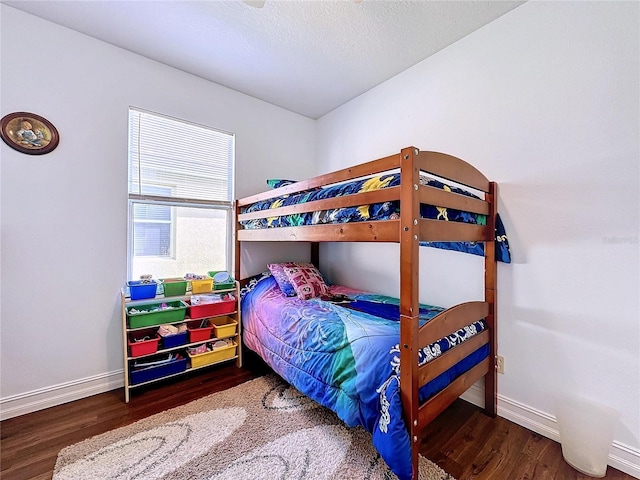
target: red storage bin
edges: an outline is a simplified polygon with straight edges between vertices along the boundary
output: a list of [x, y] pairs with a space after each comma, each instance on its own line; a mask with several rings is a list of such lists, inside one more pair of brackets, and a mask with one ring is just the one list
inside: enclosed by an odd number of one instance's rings
[[158, 344], [161, 337], [155, 333], [154, 333], [152, 338], [146, 340], [136, 341], [134, 340], [139, 339], [146, 337], [144, 335], [138, 332], [138, 333], [130, 335], [128, 341], [129, 349], [131, 357], [136, 357], [155, 353], [158, 349]]
[[236, 305], [236, 301], [235, 297], [228, 295], [225, 300], [216, 302], [190, 306], [189, 315], [191, 319], [196, 319], [231, 313], [235, 311]]
[[189, 343], [208, 340], [211, 338], [212, 331], [214, 328], [210, 321], [207, 321], [203, 327], [201, 321], [197, 321], [195, 322], [188, 322], [187, 330], [189, 338]]

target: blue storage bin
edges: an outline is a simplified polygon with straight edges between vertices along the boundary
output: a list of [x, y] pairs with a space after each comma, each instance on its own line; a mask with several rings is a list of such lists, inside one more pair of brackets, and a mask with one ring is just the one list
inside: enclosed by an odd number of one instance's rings
[[130, 300], [137, 300], [155, 298], [157, 289], [157, 284], [154, 280], [152, 283], [144, 283], [141, 281], [128, 281], [127, 286], [129, 287], [130, 295]]
[[187, 343], [187, 337], [188, 331], [184, 331], [173, 335], [165, 336], [161, 337], [162, 341], [163, 348], [171, 348], [183, 345]]
[[181, 358], [173, 361], [154, 366], [138, 369], [132, 369], [131, 374], [131, 384], [134, 385], [139, 384], [174, 374], [180, 373], [186, 370], [187, 366], [187, 358]]

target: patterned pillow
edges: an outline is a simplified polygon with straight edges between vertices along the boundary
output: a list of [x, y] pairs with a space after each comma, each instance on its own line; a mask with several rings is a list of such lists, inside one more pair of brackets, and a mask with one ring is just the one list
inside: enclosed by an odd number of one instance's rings
[[327, 295], [329, 291], [319, 271], [313, 265], [307, 266], [298, 265], [293, 267], [284, 267], [284, 271], [292, 284], [298, 297], [303, 300]]
[[268, 264], [267, 266], [269, 270], [275, 279], [278, 285], [285, 296], [295, 296], [296, 294], [294, 287], [286, 274], [284, 270], [285, 267], [306, 266], [314, 266], [309, 263], [285, 262], [287, 263], [278, 263]]
[[274, 189], [277, 188], [292, 184], [297, 182], [297, 181], [285, 179], [267, 179], [266, 182], [269, 187]]

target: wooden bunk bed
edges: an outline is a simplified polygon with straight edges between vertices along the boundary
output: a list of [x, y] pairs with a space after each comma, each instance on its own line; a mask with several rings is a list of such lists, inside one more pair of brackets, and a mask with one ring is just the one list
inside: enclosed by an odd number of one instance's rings
[[[236, 239], [235, 258], [236, 278], [240, 278], [240, 250], [242, 242], [269, 241], [294, 241], [311, 242], [311, 261], [317, 266], [319, 262], [319, 242], [392, 242], [400, 244], [400, 393], [405, 424], [410, 436], [413, 478], [418, 478], [418, 452], [421, 433], [426, 425], [478, 380], [485, 378], [485, 412], [492, 417], [496, 415], [497, 302], [495, 235], [498, 187], [475, 168], [463, 160], [446, 154], [419, 150], [414, 147], [406, 147], [397, 154], [319, 176], [238, 200], [236, 204]], [[419, 245], [421, 241], [444, 242], [461, 241], [485, 243], [484, 301], [472, 301], [448, 308], [423, 325], [419, 326]], [[240, 221], [371, 204], [389, 201], [400, 201], [400, 219], [276, 228], [244, 229]], [[241, 213], [244, 208], [258, 201], [399, 169], [401, 185], [388, 188], [249, 213]], [[419, 388], [483, 345], [489, 345], [489, 356], [457, 378], [445, 388], [421, 405], [418, 399]], [[418, 351], [423, 347], [479, 319], [484, 319], [488, 328], [472, 338], [422, 366], [418, 367]], [[485, 215], [487, 220], [483, 225], [420, 218], [420, 204], [435, 205]], [[484, 192], [484, 199], [473, 198], [420, 184], [421, 172]]]

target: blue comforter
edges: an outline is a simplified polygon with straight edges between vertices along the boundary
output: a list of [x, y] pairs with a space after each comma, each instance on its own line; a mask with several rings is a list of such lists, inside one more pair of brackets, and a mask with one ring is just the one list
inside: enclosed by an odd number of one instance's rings
[[[399, 348], [399, 315], [398, 300], [390, 297], [356, 292], [342, 287], [331, 286], [331, 294], [346, 294], [354, 301], [340, 305], [318, 299], [306, 300], [284, 296], [269, 273], [257, 278], [243, 291], [242, 304], [243, 337], [246, 345], [257, 353], [282, 377], [300, 391], [333, 411], [349, 426], [361, 425], [371, 433], [374, 445], [391, 469], [401, 480], [411, 478], [410, 440], [403, 419], [399, 388], [400, 357]], [[421, 402], [438, 392], [454, 379], [487, 356], [489, 348], [483, 347], [422, 388], [420, 392]], [[455, 345], [471, 337], [486, 327], [484, 321], [478, 321], [419, 351], [419, 363], [424, 364]], [[439, 307], [421, 305], [420, 318], [423, 324], [441, 311]]]

